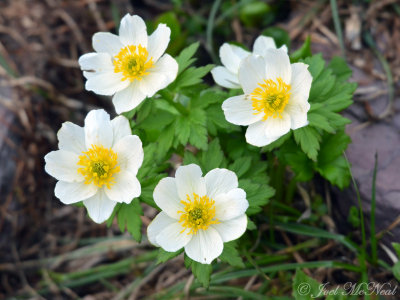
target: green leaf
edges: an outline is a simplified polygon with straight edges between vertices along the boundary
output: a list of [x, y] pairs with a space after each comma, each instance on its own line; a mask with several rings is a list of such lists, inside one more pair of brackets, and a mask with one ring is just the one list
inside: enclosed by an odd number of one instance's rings
[[315, 81], [324, 69], [325, 65], [325, 62], [323, 58], [321, 53], [317, 54], [312, 56], [313, 57], [308, 57], [302, 61], [306, 64], [309, 65], [308, 69], [310, 72], [313, 78], [313, 81]]
[[190, 151], [185, 151], [183, 162], [184, 165], [193, 164], [191, 163], [195, 164], [200, 165], [200, 163], [194, 154]]
[[308, 158], [306, 154], [299, 149], [298, 148], [292, 139], [291, 141], [284, 145], [277, 153], [278, 158], [283, 162], [291, 167], [292, 170], [295, 174], [295, 179], [298, 181], [307, 181], [311, 180], [314, 174], [313, 166], [313, 162]]
[[190, 67], [180, 74], [172, 85], [171, 89], [175, 89], [178, 87], [180, 88], [192, 86], [202, 82], [202, 78], [215, 66], [211, 64], [208, 65], [204, 66], [196, 68], [197, 67]]
[[137, 242], [140, 242], [142, 237], [141, 230], [142, 222], [140, 216], [144, 215], [143, 214], [142, 208], [139, 203], [138, 199], [134, 199], [130, 204], [123, 203], [120, 208], [117, 214], [117, 219], [118, 225], [121, 231], [124, 232], [126, 227], [127, 230], [133, 237]]
[[318, 157], [317, 169], [319, 173], [333, 184], [337, 186], [342, 189], [350, 184], [351, 175], [348, 169], [346, 161], [342, 155], [343, 152], [351, 141], [349, 136], [343, 131], [341, 131], [334, 135], [325, 134], [323, 138], [321, 144], [321, 148]]
[[352, 70], [351, 69], [343, 58], [338, 56], [334, 56], [331, 60], [328, 66], [333, 72], [339, 82], [345, 81], [350, 78], [352, 74]]
[[206, 173], [213, 169], [222, 167], [222, 162], [224, 158], [224, 155], [221, 149], [220, 144], [218, 139], [216, 138], [208, 145], [208, 149], [202, 153], [202, 160], [203, 171]]
[[266, 184], [255, 183], [248, 179], [239, 180], [239, 187], [246, 191], [246, 198], [249, 203], [249, 207], [246, 212], [247, 215], [251, 215], [257, 213], [261, 211], [261, 207], [267, 204], [269, 199], [273, 196], [275, 192], [273, 188]]
[[181, 115], [176, 121], [175, 131], [175, 135], [178, 140], [182, 145], [186, 145], [189, 139], [190, 134], [190, 130], [191, 126], [189, 118], [187, 116]]
[[321, 143], [321, 148], [318, 157], [318, 165], [324, 165], [329, 164], [339, 156], [341, 156], [343, 152], [351, 141], [350, 137], [343, 131], [339, 131], [334, 135], [330, 135], [328, 134], [324, 135], [323, 139]]
[[240, 19], [244, 25], [249, 27], [262, 25], [266, 26], [274, 20], [275, 15], [271, 9], [270, 5], [262, 1], [255, 0], [253, 1], [247, 2], [247, 4], [241, 7], [240, 12]]
[[208, 90], [203, 91], [191, 100], [191, 104], [192, 108], [205, 108], [213, 104], [218, 103], [220, 107], [221, 106], [223, 101], [229, 97], [227, 93], [216, 90], [206, 89]]
[[199, 42], [196, 42], [181, 51], [181, 52], [175, 59], [177, 62], [179, 66], [178, 73], [178, 75], [194, 62], [197, 58], [192, 58], [195, 53], [197, 50], [200, 44]]
[[304, 59], [312, 56], [311, 49], [311, 40], [310, 36], [307, 36], [307, 37], [301, 48], [297, 50], [289, 56], [292, 63], [295, 62], [299, 61], [300, 59]]
[[247, 229], [250, 230], [256, 230], [257, 228], [256, 224], [254, 222], [248, 218]]
[[242, 259], [239, 254], [236, 248], [236, 242], [232, 241], [233, 242], [224, 243], [224, 246], [222, 254], [219, 257], [220, 260], [229, 264], [234, 267], [242, 268], [246, 267], [245, 266]]
[[210, 283], [210, 279], [212, 271], [212, 265], [210, 264], [202, 264], [192, 260], [191, 265], [192, 272], [196, 279], [206, 288], [208, 288]]
[[229, 167], [230, 170], [234, 172], [235, 172], [238, 177], [239, 178], [247, 172], [250, 168], [252, 162], [252, 158], [250, 157], [240, 157], [232, 163]]
[[319, 294], [322, 298], [323, 294], [321, 296], [320, 294], [320, 283], [313, 279], [314, 278], [309, 277], [303, 272], [299, 269], [297, 269], [296, 272], [293, 282], [292, 291], [293, 289], [293, 295], [296, 300], [308, 300], [319, 297], [320, 299]]
[[175, 123], [173, 123], [164, 128], [164, 129], [158, 138], [158, 147], [157, 151], [160, 155], [164, 154], [169, 151], [172, 145], [175, 134]]
[[209, 131], [210, 134], [216, 136], [218, 133], [218, 131], [226, 133], [234, 132], [238, 132], [241, 130], [239, 126], [236, 126], [228, 122], [227, 121], [221, 108], [221, 104], [219, 103], [217, 104], [211, 105], [207, 108], [206, 112], [207, 116], [207, 127]]
[[164, 250], [161, 248], [159, 248], [157, 259], [157, 264], [163, 263], [173, 258], [174, 258], [183, 252], [183, 248], [175, 252], [168, 252]]
[[342, 190], [350, 184], [351, 176], [348, 169], [347, 163], [344, 157], [340, 156], [333, 161], [329, 164], [320, 166], [317, 169], [321, 175], [325, 178], [332, 184], [338, 186]]
[[314, 161], [318, 160], [317, 159], [318, 151], [320, 148], [320, 142], [321, 138], [319, 134], [313, 127], [307, 126], [308, 127], [304, 127], [294, 130], [294, 136], [296, 143], [300, 146], [304, 153], [306, 153], [308, 157]]
[[207, 149], [207, 130], [205, 126], [201, 125], [192, 125], [191, 128], [191, 134], [189, 138], [189, 143], [196, 147], [196, 148], [204, 150]]
[[308, 113], [307, 118], [309, 122], [309, 125], [319, 128], [330, 133], [334, 133], [336, 131], [335, 130], [331, 125], [328, 119], [323, 115], [319, 113], [320, 111], [315, 112], [315, 111]]
[[393, 242], [392, 245], [392, 246], [396, 252], [398, 258], [400, 258], [400, 243]]
[[399, 281], [400, 281], [400, 261], [396, 262], [392, 268], [392, 271], [395, 278]]

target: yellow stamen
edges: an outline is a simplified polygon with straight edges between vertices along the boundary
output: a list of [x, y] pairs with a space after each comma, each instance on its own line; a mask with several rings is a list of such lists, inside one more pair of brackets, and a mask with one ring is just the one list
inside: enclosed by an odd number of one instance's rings
[[93, 146], [87, 151], [82, 153], [84, 154], [79, 157], [79, 161], [77, 164], [82, 167], [77, 171], [85, 177], [85, 184], [90, 184], [92, 183], [99, 187], [105, 186], [110, 189], [113, 184], [115, 183], [115, 179], [113, 175], [119, 172], [121, 168], [117, 165], [118, 163], [117, 154], [110, 149], [105, 148], [102, 146], [91, 145]]
[[256, 112], [253, 114], [258, 114], [264, 112], [263, 121], [267, 120], [269, 116], [275, 118], [277, 117], [282, 118], [282, 113], [289, 100], [291, 94], [290, 92], [291, 86], [283, 81], [281, 77], [278, 77], [275, 82], [273, 79], [264, 80], [264, 83], [258, 83], [259, 87], [255, 88], [253, 92], [250, 94], [253, 108]]
[[114, 63], [114, 72], [117, 73], [122, 72], [123, 77], [123, 81], [127, 79], [132, 82], [134, 80], [140, 80], [149, 73], [148, 70], [154, 66], [153, 63], [152, 57], [148, 58], [148, 53], [147, 49], [143, 47], [139, 44], [138, 46], [132, 45], [122, 48], [118, 54], [114, 58], [113, 65]]
[[206, 196], [201, 197], [193, 192], [193, 201], [190, 196], [191, 195], [186, 195], [187, 199], [186, 201], [182, 200], [181, 202], [184, 206], [184, 211], [178, 211], [179, 214], [181, 214], [179, 221], [185, 229], [181, 233], [187, 229], [191, 229], [187, 234], [196, 234], [199, 229], [205, 230], [211, 225], [221, 223], [215, 218], [215, 201]]

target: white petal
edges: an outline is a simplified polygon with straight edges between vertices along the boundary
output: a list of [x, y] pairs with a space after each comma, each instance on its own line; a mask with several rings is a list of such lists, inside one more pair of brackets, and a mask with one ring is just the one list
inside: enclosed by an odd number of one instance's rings
[[93, 47], [96, 52], [102, 52], [110, 54], [112, 56], [114, 56], [119, 53], [120, 49], [124, 47], [122, 43], [120, 41], [119, 37], [111, 33], [105, 32], [98, 32], [93, 35], [92, 41]]
[[282, 45], [279, 49], [285, 51], [287, 53], [288, 53], [288, 49], [286, 45]]
[[85, 119], [85, 124], [84, 128], [85, 132], [85, 140], [87, 149], [91, 149], [92, 145], [102, 146], [106, 148], [111, 148], [113, 141], [113, 130], [112, 128], [109, 114], [102, 109], [97, 110], [93, 110], [89, 112]]
[[154, 62], [155, 62], [163, 55], [169, 44], [171, 31], [169, 27], [164, 24], [159, 24], [156, 30], [149, 36], [147, 49], [150, 57], [152, 57], [153, 61]]
[[276, 45], [274, 39], [270, 37], [260, 35], [255, 41], [253, 47], [253, 53], [256, 54], [263, 56], [264, 56], [267, 49], [276, 49]]
[[181, 200], [178, 195], [176, 183], [176, 179], [171, 177], [162, 178], [157, 185], [154, 190], [153, 195], [154, 200], [160, 209], [166, 213], [170, 217], [178, 220], [180, 216], [177, 211], [183, 211], [183, 206], [180, 202]]
[[126, 88], [118, 92], [113, 96], [112, 101], [115, 107], [117, 114], [121, 114], [121, 113], [129, 111], [137, 107], [147, 96], [139, 90], [139, 82], [135, 80]]
[[211, 72], [212, 75], [214, 80], [217, 84], [226, 88], [232, 88], [236, 89], [240, 87], [238, 79], [238, 74], [235, 74], [231, 72], [226, 68], [221, 66], [219, 66], [212, 69]]
[[64, 150], [57, 150], [49, 153], [44, 157], [45, 161], [45, 171], [52, 176], [58, 180], [70, 182], [79, 182], [84, 180], [84, 177], [78, 171], [79, 166], [77, 164], [79, 160], [79, 154], [75, 153]]
[[186, 245], [185, 250], [186, 254], [193, 260], [203, 264], [210, 264], [213, 260], [221, 255], [223, 248], [223, 243], [221, 237], [217, 231], [214, 228], [210, 227], [206, 230], [198, 230], [197, 234], [193, 235], [192, 240]]
[[112, 120], [111, 119], [111, 123], [113, 131], [113, 146], [121, 139], [124, 137], [132, 134], [131, 127], [130, 129], [129, 121], [126, 117], [122, 116], [118, 116]]
[[238, 187], [238, 179], [235, 173], [229, 170], [216, 168], [212, 170], [205, 175], [205, 179], [207, 194], [208, 197], [213, 198], [218, 195], [224, 193], [228, 193], [229, 191]]
[[265, 132], [266, 136], [271, 138], [280, 137], [284, 135], [289, 132], [291, 124], [291, 118], [289, 114], [284, 111], [281, 115], [282, 115], [282, 118], [276, 117], [278, 118], [269, 117], [265, 122]]
[[285, 112], [286, 112], [290, 115], [291, 123], [291, 129], [293, 129], [294, 130], [305, 126], [308, 125], [307, 114], [310, 108], [310, 103], [306, 102], [301, 103], [300, 101], [296, 103], [292, 104], [289, 99], [289, 102], [285, 108]]
[[123, 202], [129, 204], [133, 198], [140, 196], [141, 192], [141, 187], [140, 183], [134, 174], [126, 170], [122, 170], [114, 175], [115, 182], [109, 189], [104, 186], [104, 190], [109, 199], [118, 202]]
[[243, 235], [243, 234], [246, 230], [247, 224], [247, 217], [245, 214], [233, 219], [219, 223], [220, 224], [213, 224], [212, 227], [216, 229], [221, 237], [223, 242], [228, 242], [236, 239]]
[[59, 141], [58, 145], [60, 150], [64, 150], [72, 152], [81, 155], [83, 151], [86, 151], [85, 140], [84, 129], [77, 125], [70, 122], [66, 122], [62, 124], [62, 128], [58, 131], [57, 136]]
[[84, 71], [91, 71], [87, 73], [89, 73], [94, 76], [94, 72], [113, 72], [114, 68], [112, 62], [112, 57], [107, 53], [88, 53], [81, 56], [78, 61], [81, 69]]
[[242, 61], [240, 65], [239, 72], [239, 81], [246, 95], [247, 94], [251, 94], [258, 85], [259, 83], [263, 83], [265, 76], [265, 70], [266, 62], [263, 57], [254, 55], [250, 55]]
[[169, 54], [164, 54], [156, 63], [153, 68], [149, 69], [149, 74], [145, 75], [139, 82], [139, 86], [141, 91], [149, 97], [151, 97], [158, 91], [167, 87], [170, 83], [174, 81], [177, 75], [178, 69], [178, 65], [175, 59], [173, 59]]
[[238, 74], [239, 66], [242, 60], [250, 54], [251, 53], [247, 51], [240, 47], [235, 45], [231, 45], [227, 43], [224, 43], [220, 48], [219, 52], [221, 61], [224, 66], [231, 72], [234, 74]]
[[279, 76], [286, 83], [290, 83], [292, 71], [288, 54], [282, 49], [267, 49], [264, 56], [265, 62], [265, 79], [269, 79], [276, 80]]
[[245, 135], [247, 143], [259, 147], [265, 146], [271, 143], [279, 138], [279, 136], [271, 138], [265, 134], [265, 123], [264, 121], [260, 121], [253, 124], [249, 125]]
[[119, 33], [120, 40], [125, 46], [132, 45], [140, 45], [147, 48], [147, 43], [148, 39], [146, 25], [142, 18], [136, 15], [132, 15], [126, 14], [122, 19], [120, 24]]
[[101, 223], [107, 220], [112, 214], [114, 208], [117, 202], [110, 200], [104, 192], [103, 189], [99, 189], [95, 195], [90, 198], [83, 201], [84, 206], [87, 208], [89, 216], [93, 221], [97, 223]]
[[65, 204], [70, 204], [78, 202], [89, 198], [95, 195], [98, 189], [94, 184], [86, 184], [83, 182], [70, 182], [58, 181], [55, 188], [55, 195], [59, 200]]
[[109, 71], [99, 72], [94, 73], [93, 75], [89, 76], [86, 82], [85, 87], [86, 90], [95, 92], [97, 94], [101, 95], [110, 96], [124, 89], [129, 86], [129, 80], [122, 80], [123, 78], [122, 73], [116, 73], [112, 70]]
[[135, 135], [130, 135], [124, 137], [117, 142], [112, 149], [118, 156], [118, 164], [122, 170], [127, 170], [133, 174], [133, 175], [137, 175], [138, 170], [142, 164], [144, 155], [142, 143], [139, 137]]
[[177, 188], [179, 197], [182, 200], [186, 200], [188, 194], [192, 198], [194, 192], [201, 197], [205, 195], [206, 193], [205, 181], [202, 177], [202, 172], [199, 166], [194, 164], [191, 164], [186, 166], [182, 166], [178, 168], [175, 175]]
[[305, 102], [308, 100], [312, 82], [312, 77], [308, 69], [308, 65], [301, 63], [295, 63], [291, 65], [292, 74], [291, 83], [290, 81], [292, 97], [290, 101], [301, 102]]
[[255, 114], [250, 97], [246, 97], [245, 95], [239, 95], [241, 96], [236, 96], [229, 98], [223, 102], [222, 107], [226, 120], [231, 123], [238, 125], [249, 125], [261, 120], [263, 116], [261, 113]]
[[148, 226], [147, 229], [147, 233], [149, 242], [154, 245], [159, 247], [160, 245], [157, 243], [156, 238], [159, 233], [173, 223], [176, 223], [176, 220], [169, 217], [165, 212], [161, 211]]
[[238, 188], [231, 190], [225, 194], [221, 194], [214, 198], [215, 202], [216, 213], [215, 217], [220, 221], [224, 221], [232, 219], [244, 214], [247, 209], [249, 205], [248, 201], [246, 199], [246, 195], [245, 190]]
[[176, 219], [175, 222], [170, 224], [159, 233], [156, 237], [156, 242], [165, 250], [169, 252], [175, 252], [188, 244], [192, 238], [192, 234], [188, 234], [188, 229], [185, 230]]

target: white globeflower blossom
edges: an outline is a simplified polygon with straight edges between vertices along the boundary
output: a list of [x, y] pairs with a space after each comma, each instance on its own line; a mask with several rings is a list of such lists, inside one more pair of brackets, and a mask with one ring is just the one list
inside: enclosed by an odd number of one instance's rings
[[156, 203], [162, 211], [158, 214], [148, 227], [147, 231], [149, 240], [153, 245], [158, 246], [169, 252], [174, 252], [184, 247], [186, 254], [193, 260], [203, 264], [209, 264], [223, 252], [223, 243], [237, 239], [245, 232], [247, 225], [247, 217], [245, 213], [249, 205], [246, 199], [246, 192], [238, 187], [238, 180], [235, 173], [226, 169], [213, 169], [203, 177], [199, 166], [193, 164], [179, 167], [176, 172], [175, 178], [169, 177], [162, 179], [155, 188], [153, 196]]
[[[220, 48], [219, 53], [221, 61], [224, 66], [218, 66], [212, 69], [211, 72], [215, 82], [219, 85], [228, 88], [240, 88], [240, 85], [238, 77], [239, 67], [242, 60], [252, 54], [251, 52], [247, 51], [240, 47], [235, 45], [224, 43]], [[277, 49], [275, 42], [271, 37], [263, 36], [259, 36], [255, 41], [253, 47], [253, 54], [264, 56], [268, 49]], [[280, 49], [281, 49], [287, 52], [287, 48], [284, 44]]]
[[235, 96], [227, 99], [223, 102], [222, 106], [226, 119], [231, 123], [238, 125], [248, 126], [246, 133], [246, 139], [248, 143], [259, 147], [268, 145], [287, 133], [292, 129], [294, 130], [302, 127], [308, 125], [307, 114], [310, 108], [308, 101], [312, 81], [312, 77], [308, 69], [308, 65], [301, 63], [290, 64], [289, 57], [285, 51], [278, 49], [268, 49], [264, 56], [252, 55], [243, 60], [240, 66], [239, 73], [239, 81], [245, 95]]
[[143, 152], [142, 143], [138, 136], [132, 135], [129, 122], [125, 117], [119, 116], [111, 120], [109, 115], [103, 110], [91, 110], [85, 119], [85, 123], [83, 128], [70, 122], [65, 122], [58, 132], [59, 150], [48, 153], [45, 157], [45, 171], [58, 180], [55, 189], [55, 195], [65, 204], [70, 204], [82, 201], [92, 219], [97, 223], [102, 223], [110, 217], [117, 202], [128, 204], [141, 194], [141, 187], [136, 175], [143, 161]]
[[171, 30], [164, 24], [160, 24], [152, 34], [148, 37], [145, 23], [141, 17], [127, 14], [122, 18], [118, 36], [111, 33], [101, 32], [94, 34], [92, 42], [95, 53], [90, 53], [83, 55], [79, 58], [79, 64], [87, 81], [85, 86], [87, 90], [92, 91], [100, 95], [114, 95], [112, 101], [118, 114], [128, 111], [136, 107], [147, 97], [151, 97], [158, 91], [168, 86], [177, 77], [178, 65], [174, 58], [164, 53], [169, 43]]

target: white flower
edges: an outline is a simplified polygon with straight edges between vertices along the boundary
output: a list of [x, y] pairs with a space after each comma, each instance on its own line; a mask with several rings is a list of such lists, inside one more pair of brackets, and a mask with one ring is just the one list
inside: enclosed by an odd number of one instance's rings
[[[242, 60], [250, 55], [251, 53], [238, 46], [225, 43], [220, 47], [219, 53], [221, 61], [224, 67], [218, 66], [212, 69], [211, 72], [215, 82], [219, 85], [228, 88], [240, 88], [240, 85], [238, 77], [239, 67]], [[271, 37], [259, 36], [255, 41], [253, 48], [253, 54], [264, 56], [268, 49], [277, 49], [276, 45], [274, 41]], [[280, 49], [282, 49], [287, 52], [287, 48], [284, 44]]]
[[58, 180], [55, 189], [55, 195], [65, 204], [70, 204], [82, 201], [88, 211], [90, 217], [97, 223], [101, 223], [110, 217], [117, 202], [129, 203], [141, 194], [141, 187], [136, 175], [143, 160], [143, 152], [141, 140], [137, 136], [132, 135], [128, 120], [124, 116], [119, 116], [110, 121], [110, 116], [103, 110], [93, 110], [86, 116], [84, 128], [69, 122], [65, 122], [57, 134], [59, 142], [59, 150], [48, 153], [45, 157], [45, 171]]
[[244, 190], [238, 188], [238, 180], [235, 173], [226, 169], [213, 169], [203, 177], [199, 166], [192, 164], [179, 167], [176, 172], [175, 178], [168, 177], [161, 180], [156, 187], [153, 194], [155, 202], [162, 210], [150, 224], [147, 230], [149, 241], [156, 246], [160, 247], [169, 252], [174, 252], [184, 247], [187, 255], [193, 260], [205, 264], [209, 264], [222, 253], [223, 243], [237, 239], [245, 232], [247, 225], [247, 217], [245, 213], [249, 205]]
[[246, 139], [248, 143], [258, 147], [268, 145], [287, 133], [290, 129], [294, 130], [304, 126], [308, 125], [307, 113], [310, 108], [308, 99], [312, 81], [312, 77], [308, 69], [308, 65], [301, 63], [290, 64], [289, 57], [285, 51], [278, 49], [268, 49], [264, 56], [251, 55], [242, 61], [239, 71], [239, 80], [245, 94], [229, 98], [223, 102], [222, 106], [226, 119], [233, 124], [249, 126], [246, 132]]
[[110, 33], [102, 32], [93, 35], [93, 48], [98, 53], [89, 53], [79, 57], [79, 63], [84, 75], [87, 79], [86, 89], [101, 95], [114, 95], [112, 101], [118, 114], [128, 111], [136, 107], [147, 97], [151, 97], [158, 91], [168, 86], [177, 77], [178, 63], [169, 55], [164, 53], [170, 40], [170, 28], [161, 23], [152, 34], [148, 37], [146, 26], [142, 18], [127, 14], [122, 18], [119, 30], [119, 36]]

